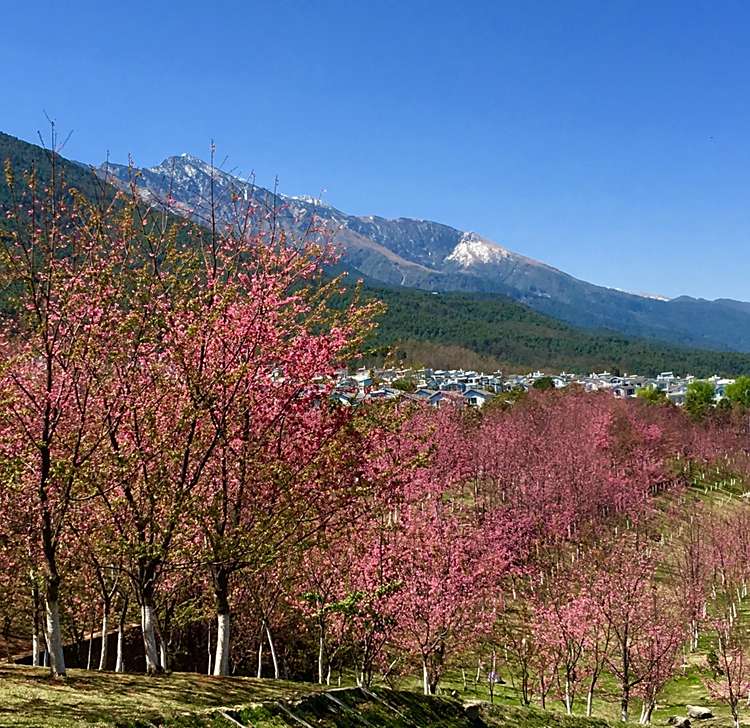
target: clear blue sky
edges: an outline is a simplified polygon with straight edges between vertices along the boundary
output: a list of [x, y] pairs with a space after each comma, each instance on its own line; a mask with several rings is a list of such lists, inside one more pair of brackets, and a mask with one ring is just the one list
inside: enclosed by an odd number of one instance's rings
[[0, 129], [31, 141], [44, 126], [44, 109], [63, 131], [74, 130], [64, 154], [85, 162], [126, 161], [130, 153], [138, 165], [151, 165], [184, 150], [205, 157], [212, 137], [228, 166], [268, 184], [278, 175], [282, 190], [292, 194], [325, 192], [325, 198], [347, 212], [428, 218], [477, 231], [509, 247], [592, 281], [633, 291], [750, 299], [750, 3], [538, 0], [471, 2], [382, 1], [90, 2], [34, 2], [2, 4]]

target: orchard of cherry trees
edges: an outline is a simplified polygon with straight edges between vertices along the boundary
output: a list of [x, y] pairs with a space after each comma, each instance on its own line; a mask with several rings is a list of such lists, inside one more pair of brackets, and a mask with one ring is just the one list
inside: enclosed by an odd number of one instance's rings
[[480, 413], [448, 405], [436, 410], [409, 402], [336, 406], [330, 397], [334, 372], [357, 355], [379, 311], [354, 297], [340, 306], [341, 282], [323, 274], [335, 255], [316, 229], [306, 240], [288, 241], [273, 211], [238, 199], [234, 220], [188, 223], [140, 200], [134, 188], [105, 203], [82, 200], [56, 178], [47, 186], [7, 176], [16, 204], [6, 212], [0, 237], [0, 287], [3, 299], [0, 339], [0, 613], [6, 634], [27, 639], [32, 661], [65, 676], [65, 647], [94, 631], [117, 634], [115, 655], [103, 638], [88, 667], [127, 671], [126, 634], [138, 629], [148, 673], [168, 671], [184, 643], [200, 634], [206, 672], [391, 684], [418, 675], [424, 693], [435, 693], [448, 673], [489, 685], [512, 682], [521, 701], [590, 714], [614, 688], [623, 718], [648, 723], [663, 687], [701, 647], [706, 651], [705, 686], [737, 716], [750, 688], [750, 648], [743, 619], [750, 566], [750, 511], [741, 496], [750, 475], [748, 414], [726, 411], [694, 423], [673, 407], [582, 393], [539, 392]]

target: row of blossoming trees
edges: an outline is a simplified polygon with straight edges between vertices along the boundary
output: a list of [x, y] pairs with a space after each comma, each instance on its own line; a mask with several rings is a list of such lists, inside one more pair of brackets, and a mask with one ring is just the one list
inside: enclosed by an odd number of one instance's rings
[[19, 184], [8, 175], [17, 202], [3, 223], [0, 269], [4, 310], [0, 349], [0, 608], [7, 631], [29, 636], [35, 665], [43, 652], [54, 675], [65, 675], [65, 643], [85, 631], [118, 632], [116, 655], [102, 638], [97, 666], [125, 670], [124, 638], [138, 615], [147, 672], [162, 672], [187, 638], [207, 641], [204, 669], [219, 676], [236, 671], [330, 681], [345, 673], [364, 685], [419, 669], [424, 693], [433, 693], [451, 668], [494, 685], [501, 678], [514, 683], [523, 702], [559, 700], [570, 713], [580, 702], [590, 714], [603, 676], [618, 683], [623, 720], [637, 698], [643, 722], [649, 722], [659, 692], [701, 637], [712, 632], [716, 646], [711, 688], [736, 710], [748, 687], [741, 619], [750, 546], [745, 508], [737, 498], [720, 510], [699, 504], [687, 485], [730, 478], [735, 487], [747, 471], [747, 428], [742, 418], [695, 426], [674, 410], [583, 394], [541, 394], [482, 416], [449, 406], [436, 410], [408, 404], [335, 407], [330, 398], [334, 371], [358, 352], [378, 307], [339, 301], [339, 283], [321, 275], [332, 254], [312, 230], [310, 240], [287, 242], [272, 211], [241, 203], [229, 225], [179, 223], [162, 209], [146, 209], [134, 189], [105, 205], [80, 200], [57, 179], [41, 190], [33, 176]]

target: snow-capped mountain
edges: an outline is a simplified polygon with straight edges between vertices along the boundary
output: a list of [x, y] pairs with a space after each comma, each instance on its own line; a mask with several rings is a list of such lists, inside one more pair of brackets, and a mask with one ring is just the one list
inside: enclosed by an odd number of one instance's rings
[[219, 217], [231, 217], [239, 200], [250, 202], [262, 212], [273, 212], [286, 229], [298, 234], [307, 229], [313, 217], [326, 225], [342, 254], [342, 264], [352, 271], [390, 286], [405, 286], [435, 291], [464, 291], [506, 295], [537, 310], [579, 326], [608, 329], [634, 335], [705, 348], [750, 351], [750, 304], [726, 299], [708, 301], [686, 297], [668, 300], [655, 296], [633, 294], [584, 282], [541, 262], [523, 256], [475, 232], [462, 231], [437, 222], [407, 218], [388, 219], [377, 216], [352, 216], [312, 196], [288, 196], [265, 189], [188, 154], [168, 158], [155, 167], [136, 170], [110, 163], [102, 165], [98, 173], [120, 184], [129, 182], [133, 174], [143, 197], [155, 203], [167, 203], [176, 211], [199, 220], [207, 220], [212, 198]]

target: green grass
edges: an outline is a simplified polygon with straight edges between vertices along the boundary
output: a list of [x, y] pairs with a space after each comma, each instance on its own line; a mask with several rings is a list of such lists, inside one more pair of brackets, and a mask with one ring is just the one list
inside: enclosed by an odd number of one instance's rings
[[315, 685], [243, 678], [215, 678], [196, 674], [178, 673], [160, 677], [148, 677], [144, 675], [88, 672], [83, 670], [70, 670], [65, 680], [51, 680], [46, 669], [0, 664], [0, 726], [72, 728], [76, 726], [108, 726], [133, 723], [137, 720], [148, 722], [176, 719], [221, 706], [246, 705], [281, 699], [296, 699], [317, 690]]
[[[450, 675], [439, 697], [425, 697], [412, 688], [394, 691], [376, 686], [371, 692], [352, 688], [324, 692], [317, 685], [245, 678], [219, 678], [183, 673], [151, 678], [143, 675], [125, 675], [71, 670], [65, 680], [52, 680], [45, 669], [0, 664], [0, 728], [54, 728], [93, 727], [146, 728], [153, 725], [168, 728], [223, 728], [240, 725], [268, 728], [307, 725], [319, 728], [543, 728], [554, 725], [563, 728], [609, 728], [619, 725], [616, 687], [604, 683], [595, 703], [595, 718], [582, 718], [583, 703], [577, 703], [578, 715], [565, 716], [560, 703], [550, 699], [546, 710], [520, 706], [512, 686], [497, 686], [494, 705], [488, 705], [486, 685], [469, 683], [466, 689]], [[699, 677], [700, 654], [690, 658], [686, 671], [666, 686], [653, 719], [654, 725], [664, 725], [670, 715], [684, 715], [686, 704], [709, 706], [718, 718], [705, 724], [707, 728], [732, 725], [727, 710], [710, 699]], [[641, 707], [633, 700], [632, 715], [636, 721]], [[464, 704], [483, 703], [467, 712]], [[448, 695], [456, 688], [457, 699]]]

